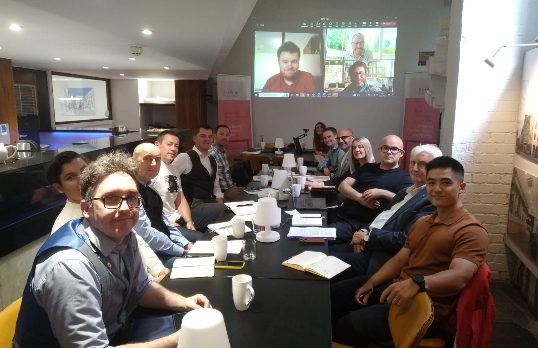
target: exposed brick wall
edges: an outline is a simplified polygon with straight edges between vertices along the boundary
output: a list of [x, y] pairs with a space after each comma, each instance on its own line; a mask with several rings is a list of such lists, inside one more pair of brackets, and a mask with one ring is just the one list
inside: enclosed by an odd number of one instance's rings
[[[467, 188], [462, 198], [466, 206], [489, 230], [489, 252], [487, 261], [492, 271], [492, 280], [509, 280], [508, 268], [514, 261], [514, 257], [504, 244], [503, 239], [506, 232], [508, 206], [517, 128], [517, 121], [520, 99], [522, 60], [525, 49], [517, 48], [503, 48], [495, 58], [497, 65], [493, 69], [484, 63], [485, 58], [492, 55], [500, 45], [532, 42], [538, 33], [538, 0], [503, 1], [499, 0], [453, 0], [449, 49], [459, 49], [459, 60], [447, 68], [447, 85], [446, 118], [442, 127], [453, 127], [452, 141], [445, 139], [442, 145], [451, 147], [452, 156], [462, 162], [466, 171]], [[457, 18], [457, 7], [464, 10], [460, 12], [461, 18]], [[451, 27], [461, 23], [460, 28]], [[453, 38], [453, 33], [462, 35]]]

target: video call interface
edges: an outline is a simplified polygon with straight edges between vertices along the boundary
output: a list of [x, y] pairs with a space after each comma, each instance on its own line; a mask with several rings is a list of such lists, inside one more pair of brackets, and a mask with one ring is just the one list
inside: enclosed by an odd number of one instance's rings
[[[324, 97], [393, 97], [394, 64], [396, 55], [396, 41], [397, 37], [396, 16], [373, 20], [347, 21], [326, 18], [298, 23], [296, 31], [272, 31], [271, 24], [257, 23], [255, 34], [254, 77], [253, 93], [255, 97], [313, 98]], [[283, 46], [279, 58], [277, 55], [278, 49]], [[298, 53], [292, 52], [298, 49]]]

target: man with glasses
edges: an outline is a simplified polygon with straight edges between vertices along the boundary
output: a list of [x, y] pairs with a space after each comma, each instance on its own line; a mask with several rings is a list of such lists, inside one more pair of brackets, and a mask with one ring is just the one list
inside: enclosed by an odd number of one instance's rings
[[172, 165], [176, 167], [177, 171], [181, 178], [181, 184], [184, 195], [193, 212], [215, 215], [218, 218], [227, 207], [223, 204], [224, 196], [220, 187], [218, 172], [218, 166], [214, 157], [209, 154], [209, 150], [213, 142], [213, 130], [208, 124], [197, 126], [193, 137], [194, 143], [193, 149], [181, 154], [174, 159]]
[[[148, 347], [148, 340], [158, 347], [176, 347], [180, 335], [175, 330], [172, 316], [148, 317], [135, 317], [129, 339], [123, 340], [120, 334], [129, 310], [135, 304], [142, 308], [156, 308], [177, 311], [187, 311], [210, 306], [208, 299], [201, 294], [185, 297], [167, 290], [151, 280], [143, 265], [132, 228], [138, 220], [141, 201], [137, 190], [136, 177], [137, 167], [128, 155], [120, 152], [113, 152], [101, 156], [85, 168], [80, 177], [82, 218], [70, 221], [53, 234], [38, 251], [24, 291], [22, 303], [17, 322], [13, 347], [105, 347], [135, 342], [144, 342], [131, 347]], [[144, 325], [137, 325], [139, 319], [144, 319]]]
[[389, 203], [385, 210], [378, 215], [370, 224], [363, 226], [354, 233], [350, 244], [343, 244], [335, 245], [330, 248], [330, 254], [350, 264], [350, 268], [338, 276], [339, 280], [359, 275], [373, 275], [387, 261], [403, 247], [409, 231], [414, 223], [421, 217], [433, 213], [436, 209], [430, 202], [426, 194], [426, 166], [432, 159], [442, 156], [442, 151], [435, 145], [428, 144], [416, 146], [411, 150], [409, 172], [414, 185], [398, 192]]
[[325, 157], [319, 162], [317, 167], [319, 171], [323, 171], [326, 176], [330, 176], [334, 171], [338, 162], [343, 158], [344, 152], [339, 148], [338, 143], [335, 138], [337, 135], [337, 130], [333, 127], [328, 127], [324, 129], [322, 134], [324, 143], [330, 148]]
[[359, 228], [372, 222], [377, 215], [383, 211], [397, 192], [414, 184], [408, 174], [399, 167], [399, 161], [404, 153], [402, 140], [397, 135], [387, 135], [382, 141], [378, 150], [381, 159], [380, 163], [367, 163], [358, 168], [355, 172], [341, 182], [338, 188], [339, 193], [345, 197], [343, 204], [338, 208], [329, 210], [328, 218], [329, 227], [336, 227], [337, 239], [330, 244], [350, 243], [354, 234]]
[[368, 69], [366, 64], [362, 61], [357, 61], [349, 68], [349, 72], [351, 83], [340, 93], [343, 94], [359, 95], [360, 94], [368, 91], [369, 87], [367, 83], [367, 71]]
[[372, 51], [365, 49], [365, 37], [362, 33], [357, 33], [352, 37], [351, 44], [351, 51], [346, 52], [344, 56], [344, 61], [362, 61], [367, 63], [374, 60], [373, 56]]

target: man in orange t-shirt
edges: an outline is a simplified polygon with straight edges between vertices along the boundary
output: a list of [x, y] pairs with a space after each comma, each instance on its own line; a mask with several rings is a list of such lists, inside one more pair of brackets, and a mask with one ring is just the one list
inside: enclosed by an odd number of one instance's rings
[[273, 92], [306, 93], [315, 91], [314, 79], [311, 73], [299, 70], [300, 50], [298, 46], [291, 41], [287, 41], [277, 50], [277, 54], [280, 71], [281, 72], [269, 78], [263, 88], [262, 92]]

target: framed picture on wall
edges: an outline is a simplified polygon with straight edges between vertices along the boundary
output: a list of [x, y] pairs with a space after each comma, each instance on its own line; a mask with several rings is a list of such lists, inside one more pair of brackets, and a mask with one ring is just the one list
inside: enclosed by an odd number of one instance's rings
[[110, 80], [97, 78], [53, 72], [51, 76], [52, 80], [52, 89], [55, 118], [55, 124], [63, 124], [76, 122], [112, 120], [110, 96]]

